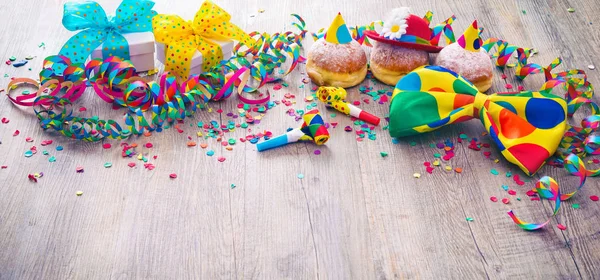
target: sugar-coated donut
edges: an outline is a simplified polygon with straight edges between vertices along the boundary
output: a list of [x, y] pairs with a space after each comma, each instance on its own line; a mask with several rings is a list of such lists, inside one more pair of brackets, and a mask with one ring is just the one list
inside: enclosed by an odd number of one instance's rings
[[485, 92], [491, 87], [493, 75], [493, 66], [489, 56], [483, 49], [474, 52], [463, 49], [458, 43], [453, 43], [443, 48], [436, 58], [435, 64], [451, 70], [457, 73], [475, 85], [480, 92]]
[[395, 86], [402, 77], [420, 66], [429, 64], [429, 55], [426, 51], [402, 47], [384, 43], [376, 42], [370, 54], [370, 67], [373, 74], [378, 80], [388, 85]]
[[314, 83], [320, 86], [332, 86], [348, 88], [359, 84], [365, 79], [367, 72], [367, 60], [365, 52], [359, 43], [353, 40], [349, 43], [345, 44], [335, 44], [328, 42], [322, 38], [314, 42], [309, 52], [306, 66], [306, 70], [309, 76]]

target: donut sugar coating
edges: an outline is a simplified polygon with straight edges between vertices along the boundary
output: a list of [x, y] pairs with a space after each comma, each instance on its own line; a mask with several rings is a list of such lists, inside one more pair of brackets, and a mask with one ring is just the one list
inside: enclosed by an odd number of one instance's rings
[[367, 72], [367, 59], [366, 54], [361, 45], [354, 40], [346, 44], [335, 44], [328, 42], [322, 38], [314, 42], [308, 53], [308, 57], [306, 65], [306, 70], [309, 76], [314, 83], [320, 86], [331, 86], [347, 88], [360, 84], [365, 79]]
[[451, 70], [460, 75], [475, 85], [480, 92], [485, 92], [491, 87], [493, 76], [493, 66], [490, 57], [483, 49], [479, 49], [479, 51], [474, 52], [463, 49], [458, 43], [452, 43], [442, 49], [435, 60], [435, 64]]
[[379, 42], [376, 42], [370, 54], [370, 67], [372, 72], [376, 79], [388, 85], [395, 86], [402, 77], [418, 67], [429, 64], [429, 56], [428, 52]]

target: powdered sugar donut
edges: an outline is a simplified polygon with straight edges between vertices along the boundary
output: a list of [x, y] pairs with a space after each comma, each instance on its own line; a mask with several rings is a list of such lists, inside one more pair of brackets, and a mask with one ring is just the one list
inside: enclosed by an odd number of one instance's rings
[[429, 55], [426, 51], [401, 47], [389, 44], [376, 42], [370, 55], [370, 67], [373, 74], [379, 81], [389, 85], [395, 86], [400, 79], [405, 75], [420, 66], [429, 64]]
[[463, 49], [458, 43], [452, 43], [444, 48], [438, 55], [435, 61], [435, 64], [451, 70], [457, 73], [475, 85], [479, 91], [484, 92], [488, 90], [491, 87], [493, 75], [493, 66], [488, 54], [481, 49], [475, 52]]
[[314, 83], [320, 86], [334, 86], [347, 88], [357, 85], [365, 79], [367, 71], [367, 61], [366, 54], [359, 43], [353, 40], [349, 43], [343, 44], [334, 44], [326, 41], [322, 37], [313, 44], [308, 54], [308, 60], [306, 65], [306, 69], [309, 76]]

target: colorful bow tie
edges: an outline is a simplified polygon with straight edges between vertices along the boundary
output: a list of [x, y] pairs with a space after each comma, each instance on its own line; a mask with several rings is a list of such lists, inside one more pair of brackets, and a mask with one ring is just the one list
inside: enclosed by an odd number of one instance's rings
[[548, 158], [554, 154], [567, 128], [567, 104], [562, 98], [552, 95], [549, 91], [510, 93], [499, 93], [488, 95], [481, 93], [468, 81], [450, 70], [437, 66], [423, 66], [410, 73], [400, 80], [393, 93], [390, 110], [390, 123], [389, 128], [391, 137], [402, 137], [432, 131], [443, 126], [472, 119], [479, 118], [505, 158], [510, 162], [517, 165], [528, 175], [532, 175], [540, 169]]
[[152, 23], [153, 31], [157, 42], [167, 45], [166, 52], [166, 61], [165, 70], [184, 78], [187, 78], [190, 69], [192, 58], [195, 52], [198, 51], [203, 55], [203, 71], [207, 71], [216, 65], [223, 59], [223, 55], [220, 46], [212, 41], [213, 39], [220, 40], [232, 39], [239, 41], [249, 47], [253, 47], [255, 41], [239, 27], [229, 22], [231, 17], [227, 12], [209, 0], [204, 2], [195, 16], [193, 21], [187, 21], [176, 15], [166, 15], [160, 14], [153, 18]]
[[74, 2], [67, 2], [64, 6], [64, 13], [62, 22], [66, 29], [72, 31], [83, 30], [72, 37], [66, 42], [58, 54], [67, 57], [75, 63], [84, 63], [89, 55], [99, 46], [104, 43], [102, 52], [104, 59], [113, 56], [117, 56], [127, 60], [130, 58], [129, 45], [123, 34], [137, 32], [145, 32], [152, 31], [151, 19], [157, 14], [152, 8], [155, 2], [147, 0], [123, 0], [117, 9], [114, 17], [108, 17], [102, 7], [97, 3], [92, 1]]

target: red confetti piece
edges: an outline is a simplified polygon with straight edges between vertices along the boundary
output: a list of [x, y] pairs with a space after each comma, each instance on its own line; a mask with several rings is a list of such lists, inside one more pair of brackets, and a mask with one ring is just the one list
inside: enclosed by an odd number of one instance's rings
[[128, 167], [132, 168], [136, 166], [136, 163], [134, 162], [130, 162], [126, 165], [128, 165]]
[[34, 182], [37, 183], [38, 181], [36, 177], [32, 174], [28, 174], [28, 178], [29, 180]]
[[538, 197], [531, 197], [530, 200], [533, 201], [540, 201], [540, 198]]
[[502, 79], [506, 79], [507, 77], [507, 75], [506, 74], [502, 74], [501, 77]]
[[594, 161], [592, 162], [596, 164], [600, 163], [600, 160], [596, 159], [591, 160]]
[[507, 89], [513, 89], [513, 86], [510, 84], [506, 84], [505, 87]]
[[83, 173], [84, 172], [84, 168], [82, 167], [76, 167], [76, 172], [79, 173]]
[[2, 123], [5, 124], [9, 123], [9, 119], [3, 117], [1, 120]]
[[217, 160], [220, 162], [224, 162], [226, 159], [227, 158], [220, 156], [222, 157], [218, 157]]
[[497, 197], [493, 196], [491, 196], [490, 199], [492, 202], [497, 202], [498, 201]]
[[423, 165], [427, 167], [430, 167], [431, 165], [431, 163], [429, 162], [424, 162]]
[[357, 106], [360, 105], [360, 101], [355, 101], [354, 100], [353, 105]]
[[83, 112], [87, 111], [87, 108], [85, 107], [80, 107], [79, 110], [79, 112]]
[[33, 139], [30, 137], [28, 137], [24, 140], [26, 140], [26, 142], [33, 142]]
[[145, 162], [144, 167], [149, 170], [152, 170], [156, 167], [151, 163], [146, 163]]
[[113, 146], [109, 143], [104, 143], [103, 146], [104, 149], [109, 149]]
[[224, 111], [222, 109], [218, 109], [216, 112], [220, 114]]
[[508, 194], [511, 195], [516, 195], [516, 191], [514, 190], [508, 190]]
[[13, 134], [13, 136], [18, 136], [20, 133], [19, 129], [18, 131], [17, 129]]
[[590, 199], [593, 201], [598, 201], [599, 199], [599, 197], [595, 195], [591, 195], [593, 196], [590, 196]]
[[177, 174], [173, 173], [172, 173], [168, 176], [172, 179], [173, 179], [177, 178]]
[[561, 224], [557, 224], [557, 228], [561, 230], [565, 230], [568, 228], [566, 226]]
[[152, 148], [153, 146], [153, 144], [149, 142], [145, 144], [145, 147], [148, 148]]
[[520, 91], [524, 91], [525, 90], [524, 86], [520, 85], [518, 87], [519, 92]]
[[0, 167], [0, 169], [7, 169], [8, 166], [4, 165]]
[[429, 172], [427, 173], [432, 174], [432, 171], [435, 169], [432, 167], [428, 167], [430, 166], [426, 167], [426, 172]]
[[511, 201], [507, 198], [503, 198], [502, 201], [502, 203], [507, 204], [511, 203], [509, 202]]
[[282, 86], [281, 84], [277, 84], [273, 86], [273, 90], [279, 90], [283, 87]]
[[41, 146], [45, 146], [49, 145], [53, 143], [53, 140], [44, 140], [41, 142]]
[[520, 176], [517, 174], [518, 175], [514, 175], [513, 178], [516, 184], [520, 186], [524, 185], [526, 183], [520, 180]]
[[535, 191], [531, 190], [530, 190], [526, 192], [526, 195], [531, 196], [536, 196], [537, 194]]

